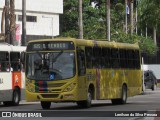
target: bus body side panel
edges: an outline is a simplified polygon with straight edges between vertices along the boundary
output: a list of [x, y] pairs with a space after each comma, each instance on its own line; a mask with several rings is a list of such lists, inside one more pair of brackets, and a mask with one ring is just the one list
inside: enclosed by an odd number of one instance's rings
[[21, 74], [21, 100], [24, 100], [25, 98], [25, 72], [22, 71]]
[[101, 82], [100, 88], [101, 86], [100, 91], [101, 91], [100, 98], [101, 99], [109, 99], [116, 98], [120, 98], [121, 90], [121, 85], [123, 80], [124, 82], [123, 72], [119, 70], [110, 69], [112, 70], [104, 69], [103, 71], [103, 68], [100, 72], [101, 76], [101, 80], [100, 84]]
[[95, 92], [93, 94], [93, 96], [94, 94], [93, 99], [98, 99], [97, 96], [99, 96], [99, 93], [96, 91], [99, 90], [96, 85], [98, 84], [96, 84], [97, 80], [96, 82], [97, 77], [96, 74], [96, 69], [86, 69], [86, 81], [85, 86], [86, 84], [86, 90], [84, 94], [85, 94], [85, 100], [87, 97], [87, 93], [90, 86], [91, 85], [92, 85], [94, 90], [91, 92]]
[[128, 73], [130, 73], [129, 76], [128, 86], [129, 84], [128, 89], [128, 97], [131, 96], [133, 96], [141, 93], [142, 91], [142, 83], [141, 70], [132, 70], [132, 71]]
[[7, 73], [3, 72], [5, 73], [1, 72], [0, 75], [0, 101], [11, 101], [12, 99], [12, 92], [13, 94], [12, 85], [12, 77], [11, 72], [5, 72]]
[[21, 89], [22, 87], [22, 81], [21, 72], [12, 72], [12, 88], [14, 91], [15, 87], [17, 87]]
[[[77, 79], [77, 95], [76, 95], [78, 100], [81, 101], [82, 100], [86, 100], [87, 96], [88, 87], [86, 83], [86, 76], [78, 76]], [[82, 93], [83, 93], [83, 94], [82, 95]]]
[[137, 79], [133, 71], [134, 70], [126, 70], [125, 72], [125, 76], [128, 81], [128, 96], [133, 96], [135, 92], [135, 87], [137, 86], [135, 82], [138, 81], [134, 79]]
[[14, 88], [19, 88], [20, 92], [21, 100], [24, 100], [25, 98], [25, 74], [24, 76], [25, 73], [20, 71], [18, 72], [12, 72], [12, 90], [16, 89]]
[[[100, 79], [100, 84], [98, 81], [97, 85], [99, 83], [100, 88], [98, 87], [95, 88], [97, 89], [96, 91], [98, 95], [98, 93], [97, 91], [100, 91], [100, 97], [97, 97], [97, 99], [111, 99], [120, 98], [122, 93], [122, 88], [123, 84], [126, 84], [128, 89], [127, 88], [128, 96], [133, 96], [141, 93], [141, 74], [140, 70], [117, 70], [113, 69], [109, 70], [103, 70], [103, 69], [98, 71], [100, 72], [97, 75], [96, 73], [96, 78], [100, 78], [98, 77], [101, 76]], [[97, 82], [97, 79], [96, 80]]]

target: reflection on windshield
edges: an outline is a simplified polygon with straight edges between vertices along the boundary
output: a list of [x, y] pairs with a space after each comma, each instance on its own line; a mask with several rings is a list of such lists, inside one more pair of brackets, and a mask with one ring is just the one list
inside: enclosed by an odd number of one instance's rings
[[26, 74], [29, 79], [42, 80], [58, 80], [70, 78], [74, 76], [75, 74], [75, 65], [74, 56], [75, 58], [74, 52], [67, 52], [59, 51], [61, 52], [43, 53], [38, 52], [36, 53], [28, 54], [27, 58], [28, 60], [26, 68], [27, 68]]

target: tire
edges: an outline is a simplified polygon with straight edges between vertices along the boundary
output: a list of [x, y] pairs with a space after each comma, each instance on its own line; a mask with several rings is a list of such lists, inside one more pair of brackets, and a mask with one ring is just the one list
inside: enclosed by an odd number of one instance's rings
[[119, 103], [120, 99], [111, 99], [111, 101], [113, 105], [116, 105], [121, 104]]
[[89, 90], [87, 95], [87, 99], [84, 101], [77, 101], [77, 105], [80, 107], [87, 108], [91, 107], [92, 101], [92, 94], [91, 90]]
[[6, 106], [18, 106], [20, 101], [20, 92], [18, 88], [15, 88], [12, 95], [12, 101], [6, 101], [2, 103]]
[[18, 106], [20, 101], [20, 92], [16, 87], [13, 92], [13, 95], [11, 104], [15, 106]]
[[126, 104], [127, 100], [127, 87], [124, 85], [123, 84], [122, 91], [121, 98], [117, 99], [111, 99], [112, 104]]
[[2, 103], [5, 105], [3, 106], [11, 106], [12, 104], [12, 102], [10, 101], [6, 101]]
[[146, 89], [146, 85], [144, 84], [143, 93]]
[[52, 102], [47, 102], [41, 101], [41, 107], [44, 109], [50, 109], [51, 103]]
[[156, 90], [157, 86], [158, 85], [154, 84], [151, 89], [152, 89], [152, 91]]
[[120, 104], [121, 103], [122, 104], [126, 104], [127, 100], [127, 87], [124, 85], [123, 84], [122, 91], [122, 96]]

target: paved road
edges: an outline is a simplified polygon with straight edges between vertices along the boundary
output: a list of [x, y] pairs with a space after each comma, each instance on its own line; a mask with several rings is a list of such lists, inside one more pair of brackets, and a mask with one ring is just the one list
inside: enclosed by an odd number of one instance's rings
[[[16, 107], [14, 106], [6, 107], [2, 105], [0, 105], [0, 111], [16, 111], [21, 112], [21, 113], [26, 111], [35, 112], [42, 112], [42, 116], [45, 114], [52, 115], [50, 116], [55, 116], [54, 119], [58, 119], [59, 120], [63, 119], [68, 120], [75, 120], [73, 119], [80, 120], [87, 120], [92, 118], [92, 120], [141, 120], [152, 120], [157, 119], [155, 120], [160, 120], [160, 118], [156, 117], [148, 117], [144, 116], [144, 114], [153, 115], [160, 114], [158, 111], [160, 112], [160, 91], [159, 87], [156, 91], [146, 90], [144, 94], [143, 95], [139, 95], [132, 97], [128, 98], [128, 100], [127, 104], [123, 105], [112, 105], [110, 101], [109, 100], [93, 101], [93, 104], [91, 108], [87, 109], [78, 108], [76, 104], [77, 103], [52, 103], [51, 109], [46, 111], [42, 110], [41, 106], [40, 106], [39, 102], [33, 103], [26, 103], [24, 100], [20, 102], [20, 105]], [[47, 118], [41, 117], [43, 118], [37, 118], [37, 120], [53, 120], [53, 117], [45, 117]], [[136, 116], [132, 117], [129, 117], [127, 115], [129, 114], [129, 116], [132, 112]], [[17, 120], [22, 118], [12, 118], [12, 120]], [[31, 119], [32, 120], [34, 118], [23, 118], [25, 120]], [[8, 120], [8, 118], [3, 118], [3, 120]], [[127, 116], [127, 117], [123, 117], [126, 116]]]

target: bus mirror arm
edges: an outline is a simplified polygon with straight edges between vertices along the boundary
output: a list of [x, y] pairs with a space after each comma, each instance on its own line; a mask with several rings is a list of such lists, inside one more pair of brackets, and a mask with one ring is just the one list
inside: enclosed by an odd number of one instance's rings
[[21, 54], [21, 58], [20, 59], [21, 63], [24, 63], [25, 61], [25, 52], [22, 52]]

